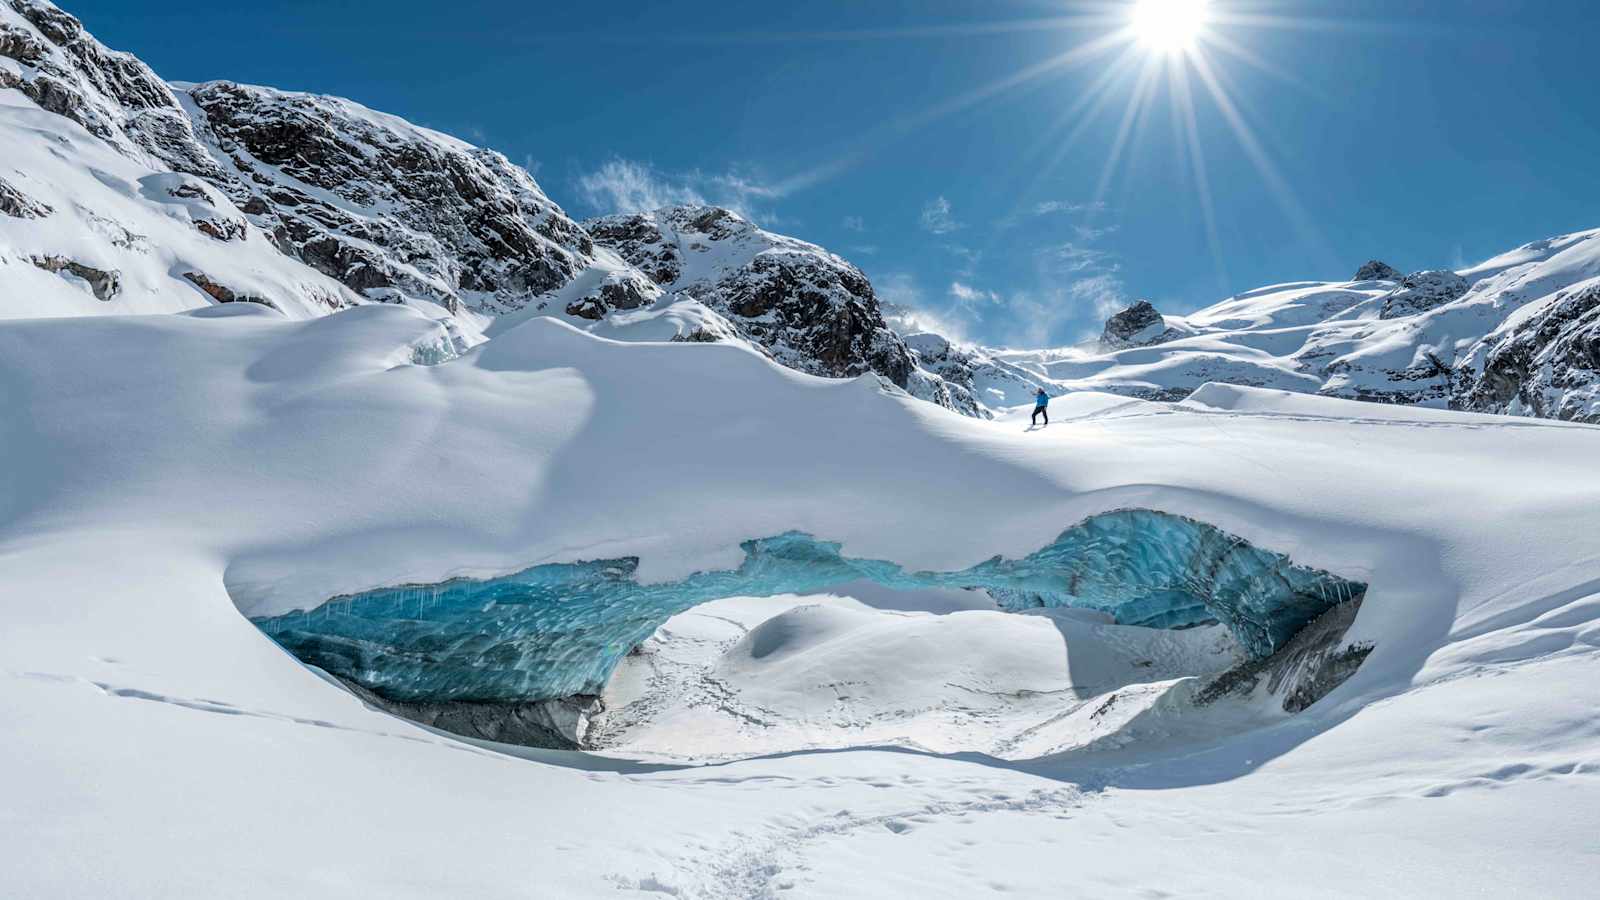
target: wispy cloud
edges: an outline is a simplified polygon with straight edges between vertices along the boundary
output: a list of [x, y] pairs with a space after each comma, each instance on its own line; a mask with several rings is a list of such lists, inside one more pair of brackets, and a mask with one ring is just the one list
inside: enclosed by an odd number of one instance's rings
[[859, 216], [846, 216], [842, 221], [842, 226], [845, 230], [860, 233], [867, 231], [864, 219]]
[[961, 229], [965, 226], [954, 218], [951, 205], [947, 198], [941, 195], [925, 204], [921, 212], [920, 221], [922, 229], [936, 235], [945, 235]]
[[1039, 252], [1042, 266], [1058, 275], [1074, 275], [1110, 265], [1111, 254], [1106, 251], [1077, 242], [1066, 242], [1042, 248]]
[[577, 179], [578, 194], [593, 211], [601, 214], [642, 212], [675, 205], [708, 204], [725, 207], [749, 218], [772, 220], [770, 212], [763, 214], [757, 207], [761, 202], [780, 199], [784, 192], [742, 172], [712, 174], [696, 170], [678, 173], [663, 172], [650, 164], [616, 157]]
[[905, 272], [898, 272], [874, 280], [876, 292], [883, 304], [883, 314], [888, 324], [900, 333], [932, 332], [958, 342], [970, 342], [970, 334], [967, 322], [948, 315], [932, 308], [913, 275]]
[[[1078, 202], [1061, 200], [1040, 201], [1030, 208], [1021, 208], [995, 223], [1000, 228], [1013, 228], [1028, 220], [1039, 218], [1057, 216], [1075, 216], [1088, 220], [1108, 210], [1107, 204], [1103, 201]], [[1088, 227], [1086, 224], [1075, 227]]]
[[1033, 209], [1034, 216], [1042, 216], [1056, 214], [1096, 213], [1105, 211], [1106, 205], [1104, 201], [1094, 201], [1082, 203], [1057, 200], [1039, 202]]
[[983, 302], [992, 303], [1000, 302], [1000, 295], [992, 290], [984, 290], [973, 287], [960, 281], [955, 281], [950, 285], [949, 294], [960, 303], [967, 304], [974, 304]]

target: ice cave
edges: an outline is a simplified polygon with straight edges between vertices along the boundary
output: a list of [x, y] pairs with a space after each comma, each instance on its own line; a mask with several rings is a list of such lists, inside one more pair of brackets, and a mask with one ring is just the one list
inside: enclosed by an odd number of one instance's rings
[[706, 602], [728, 597], [815, 593], [865, 579], [891, 589], [957, 588], [986, 591], [1004, 610], [1072, 606], [1106, 612], [1123, 624], [1176, 629], [1220, 621], [1253, 660], [1269, 658], [1309, 623], [1336, 606], [1362, 597], [1367, 585], [1301, 565], [1193, 518], [1134, 508], [1095, 515], [1067, 529], [1049, 545], [1019, 560], [998, 557], [957, 572], [908, 571], [890, 562], [844, 556], [840, 545], [797, 532], [747, 541], [744, 562], [735, 570], [701, 572], [672, 583], [640, 584], [634, 576], [638, 560], [628, 558], [536, 566], [504, 577], [396, 587], [335, 598], [310, 609], [256, 620], [259, 627], [298, 658], [386, 700], [399, 703], [522, 703], [598, 693], [620, 660], [670, 617]]

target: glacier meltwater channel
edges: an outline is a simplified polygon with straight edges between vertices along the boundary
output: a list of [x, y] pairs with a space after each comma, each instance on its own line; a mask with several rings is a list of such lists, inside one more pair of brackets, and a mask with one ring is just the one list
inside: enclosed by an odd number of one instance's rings
[[396, 587], [336, 598], [308, 611], [254, 620], [266, 633], [299, 658], [390, 700], [405, 702], [523, 702], [598, 693], [621, 658], [669, 618], [702, 603], [725, 597], [816, 593], [864, 578], [893, 589], [958, 588], [986, 590], [1003, 608], [1076, 607], [1110, 612], [1122, 624], [1180, 628], [1218, 620], [1229, 628], [1243, 648], [1257, 659], [1270, 655], [1315, 618], [1336, 605], [1363, 596], [1366, 585], [1303, 566], [1194, 519], [1148, 510], [1122, 510], [1096, 515], [1066, 530], [1048, 546], [1019, 560], [997, 557], [959, 572], [910, 572], [890, 562], [843, 557], [840, 545], [797, 532], [745, 542], [745, 561], [736, 570], [701, 572], [672, 583], [641, 584], [635, 580], [636, 558], [543, 565], [499, 578]]

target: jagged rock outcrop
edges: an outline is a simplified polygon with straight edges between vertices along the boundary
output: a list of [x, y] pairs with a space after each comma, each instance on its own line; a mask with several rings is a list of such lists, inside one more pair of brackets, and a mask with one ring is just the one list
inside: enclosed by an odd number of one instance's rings
[[1533, 315], [1522, 317], [1488, 337], [1469, 353], [1450, 403], [1454, 408], [1482, 412], [1507, 413], [1600, 424], [1600, 283], [1577, 290], [1560, 293]]
[[885, 323], [870, 281], [855, 266], [815, 245], [768, 232], [727, 209], [703, 206], [683, 206], [636, 214], [603, 217], [583, 223], [598, 244], [611, 249], [664, 290], [687, 294], [726, 317], [746, 338], [768, 350], [779, 362], [800, 370], [832, 377], [850, 377], [873, 371], [903, 388], [910, 384], [915, 366], [905, 343]]
[[286, 251], [371, 299], [425, 299], [454, 310], [466, 307], [493, 313], [513, 311], [568, 284], [593, 262], [593, 244], [581, 228], [544, 194], [528, 173], [500, 155], [341, 99], [223, 82], [183, 87], [195, 110], [197, 130], [227, 174], [207, 176]]
[[1162, 342], [1166, 331], [1165, 320], [1159, 311], [1147, 300], [1140, 300], [1131, 306], [1111, 316], [1106, 323], [1100, 342], [1103, 348], [1112, 349], [1149, 345]]
[[184, 272], [183, 277], [192, 283], [198, 288], [218, 303], [249, 302], [276, 308], [276, 304], [265, 298], [246, 294], [241, 294], [223, 285], [216, 282], [202, 272]]
[[22, 64], [16, 69], [0, 66], [0, 87], [16, 88], [44, 110], [69, 118], [96, 136], [132, 155], [142, 155], [165, 161], [174, 168], [199, 173], [216, 169], [203, 149], [195, 140], [188, 120], [171, 89], [148, 66], [130, 54], [110, 51], [86, 32], [79, 20], [44, 0], [4, 0], [33, 30], [12, 22], [0, 21], [0, 55]]
[[52, 255], [50, 256], [35, 256], [30, 259], [34, 266], [49, 272], [60, 274], [81, 280], [98, 300], [109, 303], [121, 291], [121, 277], [119, 271], [98, 269], [65, 257]]
[[1391, 319], [1419, 314], [1457, 300], [1466, 293], [1471, 285], [1461, 276], [1449, 270], [1430, 270], [1405, 275], [1398, 287], [1383, 297], [1380, 318]]
[[49, 205], [33, 199], [3, 179], [0, 179], [0, 213], [14, 218], [35, 219], [49, 215], [53, 210]]
[[1370, 260], [1359, 269], [1352, 280], [1358, 282], [1381, 280], [1392, 281], [1399, 281], [1402, 277], [1402, 273], [1398, 270], [1384, 262], [1377, 260]]

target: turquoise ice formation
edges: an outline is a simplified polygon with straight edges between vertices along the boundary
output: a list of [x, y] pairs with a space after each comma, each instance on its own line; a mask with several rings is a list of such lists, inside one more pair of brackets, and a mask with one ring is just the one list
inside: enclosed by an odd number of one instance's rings
[[725, 597], [816, 593], [864, 578], [893, 589], [965, 588], [986, 590], [1003, 608], [1078, 607], [1110, 612], [1122, 624], [1177, 628], [1221, 621], [1252, 657], [1264, 658], [1333, 605], [1364, 595], [1366, 585], [1299, 565], [1202, 522], [1146, 509], [1102, 513], [1071, 527], [1046, 547], [1019, 560], [997, 557], [959, 572], [909, 572], [891, 562], [844, 557], [840, 545], [796, 532], [745, 542], [743, 563], [736, 570], [701, 572], [672, 583], [641, 585], [635, 580], [636, 558], [544, 565], [492, 580], [404, 586], [339, 597], [308, 611], [255, 620], [263, 630], [300, 659], [398, 702], [519, 702], [598, 693], [619, 660], [667, 619], [704, 602]]

